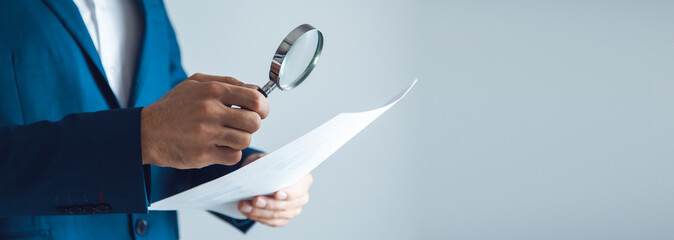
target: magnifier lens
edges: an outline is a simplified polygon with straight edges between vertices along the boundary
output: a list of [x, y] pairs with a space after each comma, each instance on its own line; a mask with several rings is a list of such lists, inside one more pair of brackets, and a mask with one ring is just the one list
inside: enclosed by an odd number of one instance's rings
[[323, 45], [323, 38], [322, 33], [310, 25], [306, 24], [302, 24], [294, 29], [286, 36], [277, 49], [273, 57], [269, 73], [269, 77], [270, 81], [262, 87], [258, 87], [258, 91], [266, 97], [277, 87], [282, 90], [289, 90], [294, 88], [304, 81], [314, 68], [321, 54]]
[[301, 35], [289, 49], [284, 59], [279, 72], [279, 84], [281, 89], [288, 90], [293, 88], [301, 83], [309, 74], [318, 60], [317, 55], [320, 54], [321, 40], [322, 40], [320, 34], [317, 30], [313, 29]]

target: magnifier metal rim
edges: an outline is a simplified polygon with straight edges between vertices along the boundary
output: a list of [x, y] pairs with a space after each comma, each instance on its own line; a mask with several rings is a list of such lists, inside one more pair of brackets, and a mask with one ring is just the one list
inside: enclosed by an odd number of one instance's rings
[[[275, 82], [277, 87], [282, 90], [291, 90], [301, 83], [306, 79], [317, 63], [322, 52], [323, 42], [323, 36], [321, 32], [309, 24], [302, 24], [294, 29], [286, 36], [277, 49], [272, 60], [269, 75], [271, 81]], [[311, 62], [297, 80], [295, 78], [287, 87], [283, 87], [280, 83], [280, 71], [286, 55], [294, 43], [304, 34], [313, 30], [317, 31], [318, 35], [318, 45]]]

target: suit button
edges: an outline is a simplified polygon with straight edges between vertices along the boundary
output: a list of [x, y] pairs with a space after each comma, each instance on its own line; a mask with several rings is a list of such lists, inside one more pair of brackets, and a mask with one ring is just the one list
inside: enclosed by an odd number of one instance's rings
[[138, 219], [135, 224], [135, 230], [138, 235], [144, 235], [147, 233], [148, 223], [147, 221], [142, 219]]
[[105, 204], [100, 204], [96, 206], [96, 212], [99, 213], [108, 213], [110, 211], [111, 207], [109, 205]]

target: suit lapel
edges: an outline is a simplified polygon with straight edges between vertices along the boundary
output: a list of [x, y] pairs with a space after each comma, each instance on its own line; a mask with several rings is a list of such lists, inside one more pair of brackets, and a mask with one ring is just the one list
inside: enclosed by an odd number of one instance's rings
[[157, 27], [152, 22], [153, 9], [149, 0], [140, 0], [139, 3], [140, 13], [144, 22], [142, 36], [137, 57], [136, 73], [130, 90], [128, 106], [133, 107], [136, 105], [142, 88], [147, 82], [151, 76], [150, 75], [154, 68], [155, 61], [151, 61], [151, 56], [157, 56], [156, 51], [158, 51], [155, 43], [157, 42], [157, 33], [156, 35]]
[[119, 108], [120, 106], [115, 96], [110, 87], [98, 53], [89, 34], [78, 9], [73, 1], [63, 0], [43, 0], [50, 10], [57, 16], [91, 62], [95, 67], [94, 74], [94, 78], [99, 88], [103, 94], [110, 108]]

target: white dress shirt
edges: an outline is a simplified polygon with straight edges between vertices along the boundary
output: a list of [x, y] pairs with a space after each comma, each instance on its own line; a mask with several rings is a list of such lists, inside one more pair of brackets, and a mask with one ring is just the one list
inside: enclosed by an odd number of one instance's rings
[[80, 12], [88, 31], [101, 58], [101, 61], [110, 86], [122, 107], [127, 107], [130, 90], [135, 74], [140, 43], [141, 31], [143, 22], [142, 22], [136, 1], [132, 0], [74, 0]]

